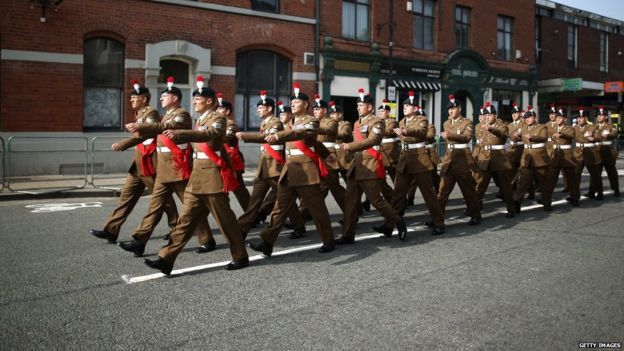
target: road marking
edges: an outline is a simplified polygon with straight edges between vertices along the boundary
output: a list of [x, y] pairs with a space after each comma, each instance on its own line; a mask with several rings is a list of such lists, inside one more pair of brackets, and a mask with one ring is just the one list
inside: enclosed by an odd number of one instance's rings
[[82, 208], [102, 207], [102, 202], [86, 202], [84, 203], [58, 203], [38, 204], [26, 205], [25, 208], [33, 208], [32, 213], [45, 213], [54, 212], [69, 211]]
[[[231, 261], [224, 261], [214, 263], [173, 270], [170, 276], [176, 276], [183, 275], [187, 273], [201, 271], [216, 268], [224, 267]], [[147, 275], [132, 277], [128, 275], [122, 275], [121, 278], [126, 284], [132, 284], [139, 283], [166, 277], [164, 273], [156, 273]], [[322, 243], [297, 247], [280, 251], [273, 252], [271, 257], [277, 257], [300, 252], [315, 250], [321, 247]], [[445, 226], [469, 222], [466, 218], [453, 216], [445, 220]], [[383, 234], [371, 234], [367, 235], [357, 235], [354, 241], [361, 241], [383, 237]], [[483, 216], [483, 218], [488, 218], [507, 213], [506, 209], [499, 208], [494, 211]], [[426, 225], [416, 225], [408, 227], [408, 233], [429, 229]], [[522, 212], [543, 207], [541, 204], [535, 204], [520, 208]], [[268, 258], [261, 254], [249, 257], [249, 261], [252, 262]], [[569, 202], [564, 199], [552, 202], [552, 206], [562, 205]], [[588, 197], [581, 196], [580, 200], [586, 200]], [[605, 196], [613, 192], [611, 191], [605, 191]], [[393, 230], [393, 236], [399, 233], [395, 230]]]

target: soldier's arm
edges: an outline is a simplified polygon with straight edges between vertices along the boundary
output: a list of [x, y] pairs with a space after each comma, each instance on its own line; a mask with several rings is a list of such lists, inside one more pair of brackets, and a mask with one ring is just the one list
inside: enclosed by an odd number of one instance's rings
[[391, 122], [386, 123], [385, 134], [384, 136], [388, 138], [393, 138], [397, 136], [395, 132], [394, 133], [394, 129], [398, 128], [399, 126], [398, 122], [394, 120], [389, 121]]
[[[318, 134], [325, 135], [336, 135], [338, 131], [338, 124], [336, 120], [330, 119], [330, 120], [326, 122], [321, 125], [320, 123], [319, 127]], [[330, 117], [325, 117], [328, 118]]]
[[472, 140], [473, 132], [473, 124], [474, 123], [471, 122], [464, 124], [462, 132], [459, 134], [453, 132], [449, 132], [448, 137], [447, 139], [453, 141], [460, 143], [467, 143], [471, 141]]
[[430, 143], [434, 143], [435, 142], [436, 132], [435, 126], [432, 124], [428, 124], [428, 128], [426, 136], [426, 142]]
[[406, 135], [410, 137], [413, 137], [421, 139], [426, 137], [428, 130], [428, 122], [423, 120], [416, 124], [411, 125], [410, 127], [406, 128]]
[[[601, 132], [601, 134], [602, 140], [605, 141], [614, 140], [617, 136], [617, 130], [615, 126], [616, 125], [610, 125]], [[608, 131], [608, 134], [602, 134], [604, 131]]]
[[141, 137], [150, 138], [162, 133], [164, 130], [171, 129], [192, 129], [192, 120], [190, 115], [186, 112], [175, 115], [173, 118], [172, 118], [165, 122], [160, 122], [152, 124], [140, 124], [137, 131]]
[[120, 147], [121, 151], [126, 150], [129, 148], [137, 145], [148, 139], [148, 138], [141, 137], [135, 136], [133, 136], [128, 138], [120, 140], [116, 142]]
[[224, 139], [224, 142], [230, 144], [236, 141], [237, 140], [236, 135], [236, 133], [240, 131], [240, 129], [236, 123], [231, 120], [227, 119], [227, 127]]
[[383, 137], [384, 130], [383, 121], [379, 121], [372, 125], [371, 131], [368, 135], [368, 137], [360, 142], [354, 141], [348, 144], [350, 152], [355, 152], [367, 149], [375, 145], [379, 145]]
[[531, 141], [534, 142], [543, 142], [547, 140], [548, 138], [548, 132], [546, 126], [542, 126], [538, 132], [534, 135], [532, 136]]
[[331, 154], [329, 150], [325, 146], [322, 142], [316, 141], [315, 144], [315, 152], [320, 155], [321, 158], [326, 158]]
[[246, 132], [242, 133], [242, 139], [244, 142], [251, 143], [265, 143], [264, 137], [266, 136], [262, 133], [258, 132]]
[[351, 137], [353, 132], [352, 127], [350, 123], [343, 123], [338, 131], [337, 138], [345, 140]]
[[224, 137], [226, 132], [226, 117], [221, 117], [211, 124], [207, 129], [201, 130], [176, 130], [176, 135], [175, 142], [179, 144], [183, 143], [192, 142], [204, 142]]
[[500, 138], [505, 138], [507, 137], [509, 133], [508, 128], [506, 125], [502, 124], [498, 124], [494, 126], [489, 130], [489, 131], [496, 136]]
[[572, 140], [576, 137], [575, 136], [574, 128], [570, 127], [566, 127], [559, 131], [560, 135], [560, 138], [563, 138], [568, 140]]
[[278, 142], [294, 141], [298, 140], [307, 139], [315, 140], [318, 134], [319, 123], [318, 119], [312, 119], [301, 127], [302, 128], [293, 129], [289, 131], [285, 130], [274, 133], [278, 138]]

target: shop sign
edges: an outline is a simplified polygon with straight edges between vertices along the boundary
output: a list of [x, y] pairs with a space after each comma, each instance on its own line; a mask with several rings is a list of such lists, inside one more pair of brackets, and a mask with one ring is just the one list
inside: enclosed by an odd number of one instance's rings
[[391, 111], [389, 113], [389, 117], [393, 118], [397, 118], [398, 113], [397, 112], [397, 103], [395, 102], [389, 102], [385, 104], [390, 107]]
[[577, 91], [582, 90], [582, 78], [573, 78], [569, 79], [562, 79], [562, 91]]
[[396, 87], [394, 86], [388, 86], [388, 100], [393, 101], [397, 100], [396, 99]]
[[[398, 75], [407, 76], [411, 78], [432, 78], [439, 79], [441, 75], [441, 70], [437, 69], [433, 69], [420, 67], [410, 66], [412, 67], [406, 67], [400, 66], [393, 69], [393, 75]], [[389, 74], [389, 69], [383, 69], [379, 72], [382, 74]]]
[[349, 61], [341, 60], [335, 60], [334, 67], [339, 70], [347, 70], [354, 71], [369, 72], [370, 70], [370, 64], [366, 62]]
[[471, 70], [465, 69], [455, 68], [451, 70], [451, 75], [454, 79], [455, 77], [460, 78], [471, 78], [478, 79], [479, 77], [479, 72], [476, 70]]
[[496, 77], [492, 76], [489, 81], [489, 84], [492, 85], [502, 86], [510, 88], [524, 87], [528, 87], [529, 85], [529, 81], [525, 79], [521, 79], [508, 77]]
[[605, 82], [604, 85], [604, 91], [609, 93], [614, 92], [619, 92], [624, 91], [624, 82], [622, 81], [613, 81], [609, 82]]

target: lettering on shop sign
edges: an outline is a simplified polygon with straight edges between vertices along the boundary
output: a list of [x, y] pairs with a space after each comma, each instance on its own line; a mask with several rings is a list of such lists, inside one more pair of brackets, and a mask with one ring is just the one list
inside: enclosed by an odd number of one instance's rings
[[453, 77], [470, 78], [478, 78], [479, 74], [478, 71], [472, 70], [453, 69], [452, 68], [451, 73]]

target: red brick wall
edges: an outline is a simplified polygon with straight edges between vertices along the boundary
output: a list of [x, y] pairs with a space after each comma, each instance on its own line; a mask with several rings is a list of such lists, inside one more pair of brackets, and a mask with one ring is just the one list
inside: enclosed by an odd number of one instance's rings
[[[184, 40], [212, 50], [211, 64], [221, 66], [236, 66], [236, 52], [245, 48], [268, 48], [292, 59], [292, 72], [314, 72], [314, 67], [303, 65], [303, 52], [314, 52], [314, 26], [287, 21], [278, 21], [273, 19], [211, 11], [197, 8], [136, 0], [65, 0], [58, 12], [48, 11], [48, 23], [39, 22], [40, 9], [29, 10], [29, 2], [22, 0], [5, 0], [0, 3], [0, 11], [4, 19], [0, 28], [2, 49], [24, 50], [73, 54], [82, 54], [84, 38], [95, 35], [105, 35], [116, 39], [125, 44], [125, 59], [145, 60], [145, 44], [172, 40]], [[83, 123], [83, 69], [82, 65], [13, 61], [3, 60], [1, 66], [2, 78], [2, 111], [0, 126], [1, 131], [81, 131]], [[281, 1], [281, 14], [314, 18], [314, 1]], [[234, 77], [213, 75], [208, 83], [234, 100]], [[219, 0], [209, 2], [251, 9], [249, 0]], [[125, 82], [133, 78], [144, 81], [144, 71], [140, 69], [126, 69]], [[32, 86], [44, 90], [43, 103], [33, 103], [33, 90]], [[314, 82], [306, 83], [301, 87], [309, 92], [314, 88]], [[126, 102], [125, 120], [131, 120], [131, 112]]]

